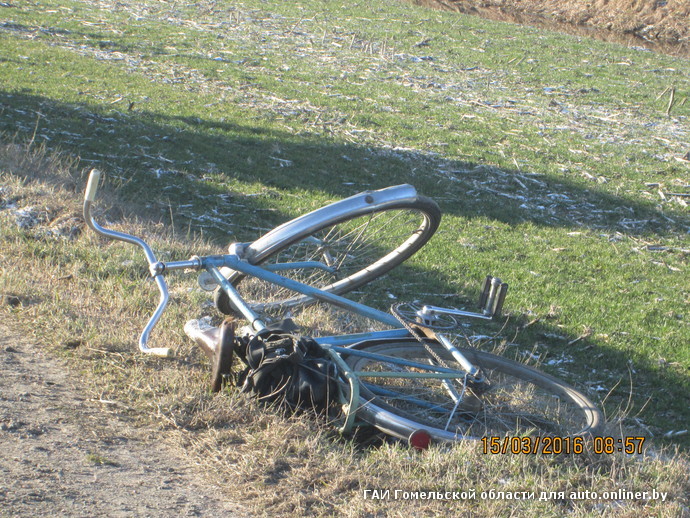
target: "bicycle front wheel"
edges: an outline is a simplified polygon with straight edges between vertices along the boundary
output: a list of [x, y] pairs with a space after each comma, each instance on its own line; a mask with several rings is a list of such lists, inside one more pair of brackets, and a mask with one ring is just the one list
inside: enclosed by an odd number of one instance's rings
[[[392, 341], [364, 342], [353, 347], [359, 350], [389, 356], [390, 362], [351, 355], [345, 360], [354, 371], [360, 373], [362, 403], [358, 413], [361, 418], [385, 432], [405, 440], [415, 431], [425, 429], [435, 440], [448, 441], [510, 435], [584, 436], [599, 434], [603, 424], [602, 414], [585, 395], [557, 379], [518, 362], [475, 349], [459, 349], [465, 357], [482, 371], [489, 383], [473, 386], [461, 377], [451, 380], [384, 377], [367, 378], [367, 373], [381, 371], [397, 373], [419, 371], [419, 368], [401, 366], [395, 360], [408, 360], [423, 364], [438, 363], [422, 344], [413, 339]], [[441, 344], [434, 342], [429, 346], [448, 368], [462, 370], [459, 365]]]
[[[441, 215], [438, 205], [431, 199], [417, 195], [411, 197], [339, 214], [331, 218], [322, 219], [323, 213], [316, 212], [284, 224], [249, 246], [251, 253], [250, 262], [274, 269], [284, 276], [334, 294], [343, 294], [359, 287], [386, 273], [410, 257], [427, 242], [439, 226]], [[255, 311], [271, 314], [278, 314], [294, 307], [311, 303], [313, 299], [255, 279], [245, 279], [234, 271], [229, 279]], [[216, 296], [216, 306], [225, 314], [233, 311], [226, 294], [219, 291]]]

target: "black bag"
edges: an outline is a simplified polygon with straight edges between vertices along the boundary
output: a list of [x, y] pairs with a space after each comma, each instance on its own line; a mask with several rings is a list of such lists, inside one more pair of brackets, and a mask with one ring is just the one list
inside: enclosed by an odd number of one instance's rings
[[247, 366], [240, 375], [238, 382], [243, 393], [252, 393], [265, 403], [283, 403], [293, 410], [313, 409], [318, 412], [326, 410], [331, 403], [337, 403], [336, 366], [321, 346], [311, 338], [301, 337], [279, 330], [265, 330], [251, 339], [247, 337], [238, 339], [236, 353]]

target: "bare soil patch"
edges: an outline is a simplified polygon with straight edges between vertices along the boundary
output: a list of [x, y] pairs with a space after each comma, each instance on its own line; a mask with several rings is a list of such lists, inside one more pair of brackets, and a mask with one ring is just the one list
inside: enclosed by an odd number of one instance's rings
[[413, 0], [415, 4], [441, 9], [479, 15], [487, 18], [528, 25], [543, 26], [547, 28], [589, 36], [630, 45], [646, 45], [661, 52], [678, 55], [690, 55], [690, 0], [595, 0], [588, 2], [553, 0]]
[[20, 334], [0, 325], [0, 501], [3, 516], [109, 516], [198, 516], [242, 514], [206, 482], [197, 481], [194, 473], [149, 430], [137, 428], [118, 415], [118, 406], [113, 402], [92, 399], [80, 392], [60, 361], [44, 354], [41, 347], [23, 338]]

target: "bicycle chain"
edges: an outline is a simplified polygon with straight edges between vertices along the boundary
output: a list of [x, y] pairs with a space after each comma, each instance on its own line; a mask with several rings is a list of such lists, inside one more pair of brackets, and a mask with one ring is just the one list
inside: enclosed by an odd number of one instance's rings
[[[414, 338], [423, 345], [427, 352], [438, 362], [440, 366], [448, 369], [452, 369], [433, 350], [429, 344], [425, 341], [427, 337], [421, 335], [419, 331], [413, 327], [405, 317], [398, 313], [397, 309], [402, 303], [391, 305], [391, 312], [395, 317]], [[485, 382], [481, 385], [474, 383], [467, 372], [462, 382], [464, 387], [469, 387], [476, 396], [478, 396], [490, 389], [490, 384]], [[434, 330], [421, 324], [416, 324], [420, 327], [426, 327], [427, 329]]]
[[[448, 369], [450, 368], [431, 347], [426, 341], [426, 337], [423, 336], [411, 325], [406, 317], [399, 313], [398, 307], [405, 303], [398, 303], [391, 306], [390, 310], [393, 315], [414, 338], [423, 345], [427, 352], [443, 367]], [[425, 327], [424, 325], [416, 324], [421, 327]]]

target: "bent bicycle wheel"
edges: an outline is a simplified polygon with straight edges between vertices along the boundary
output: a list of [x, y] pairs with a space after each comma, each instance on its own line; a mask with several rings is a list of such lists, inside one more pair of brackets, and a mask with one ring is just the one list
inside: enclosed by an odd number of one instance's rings
[[[353, 197], [363, 200], [358, 206], [347, 207], [350, 198], [291, 221], [273, 230], [249, 246], [248, 262], [275, 269], [281, 275], [334, 294], [343, 294], [361, 286], [386, 273], [410, 257], [427, 242], [439, 226], [441, 215], [438, 205], [431, 199], [417, 195], [412, 186], [400, 186]], [[279, 313], [294, 307], [313, 303], [313, 299], [256, 279], [245, 279], [237, 272], [231, 272], [228, 277], [255, 311], [271, 314]], [[375, 197], [390, 190], [406, 188], [415, 195], [376, 203]], [[232, 312], [232, 307], [225, 293], [218, 291], [215, 298], [216, 305], [221, 312], [228, 314]], [[280, 265], [293, 264], [293, 268], [283, 270]]]
[[[396, 364], [396, 360], [407, 360], [423, 364], [436, 363], [424, 346], [413, 339], [362, 342], [353, 347], [359, 350], [390, 357], [389, 361], [350, 355], [345, 359], [353, 371], [360, 373], [362, 403], [358, 411], [358, 416], [385, 432], [405, 440], [415, 431], [426, 430], [435, 440], [448, 441], [510, 435], [573, 436], [598, 435], [603, 427], [603, 418], [600, 412], [586, 396], [559, 380], [515, 361], [475, 349], [458, 348], [466, 358], [481, 370], [488, 380], [488, 385], [473, 386], [464, 382], [463, 378], [449, 380], [383, 377], [366, 377], [367, 372], [415, 372], [423, 369]], [[440, 344], [433, 342], [429, 347], [451, 369], [463, 371], [447, 350]]]

